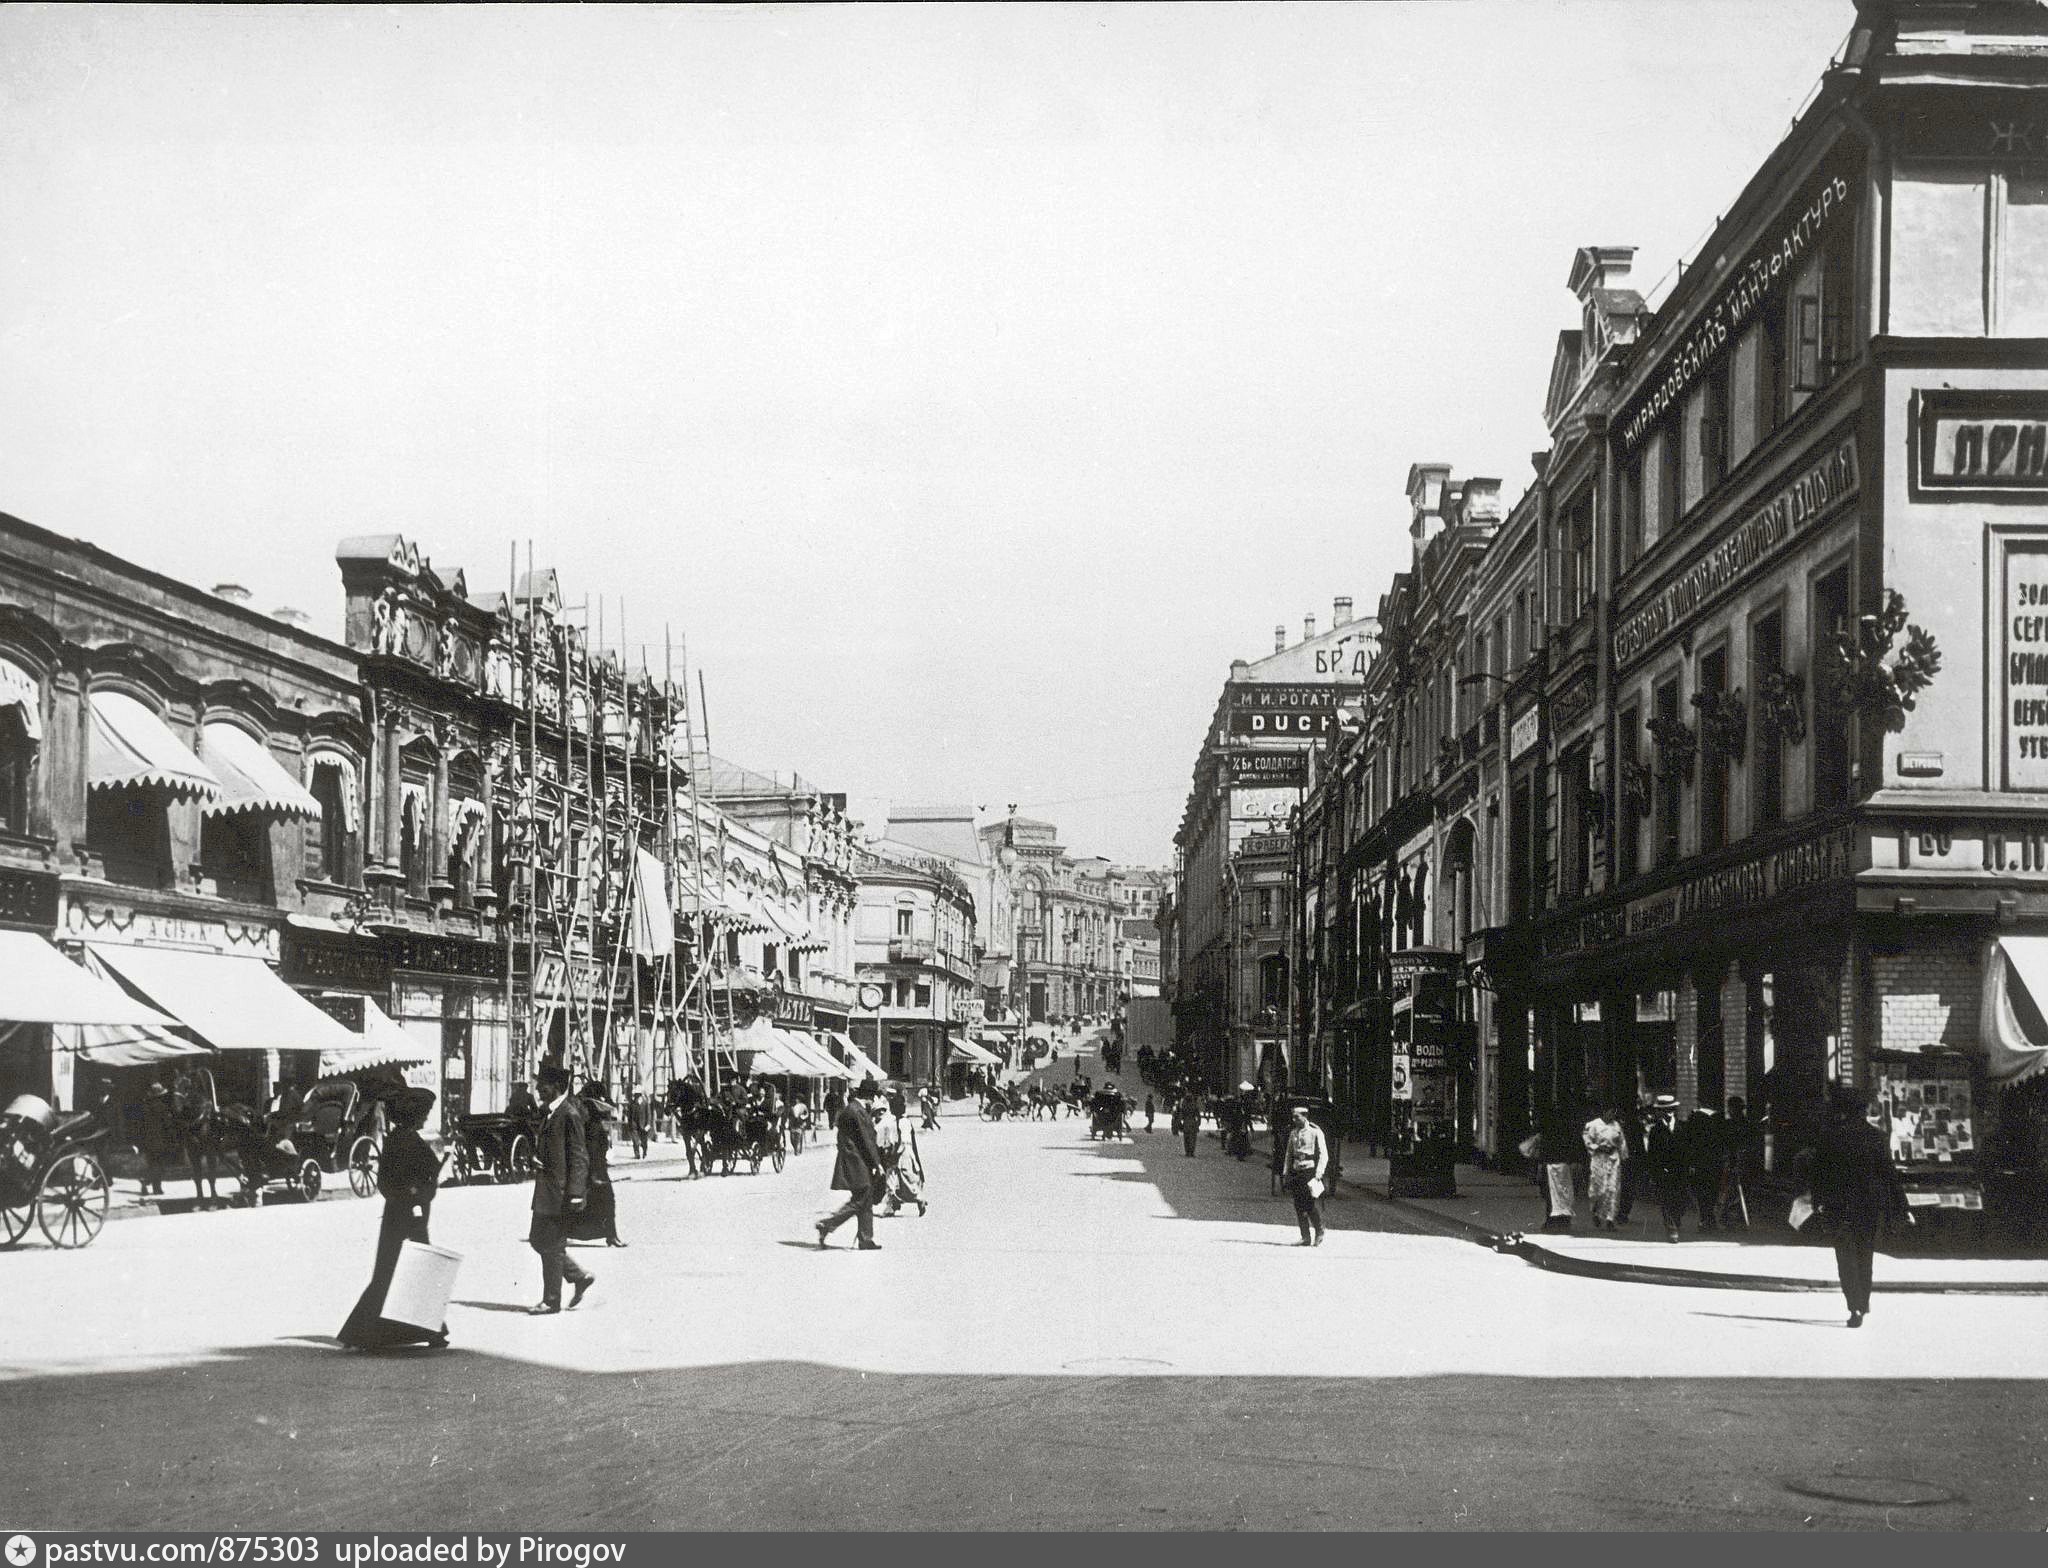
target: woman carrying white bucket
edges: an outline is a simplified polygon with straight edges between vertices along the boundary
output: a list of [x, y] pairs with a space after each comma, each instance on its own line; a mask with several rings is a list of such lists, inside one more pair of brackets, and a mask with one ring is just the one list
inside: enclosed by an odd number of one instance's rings
[[337, 1337], [343, 1345], [363, 1350], [415, 1345], [447, 1348], [447, 1327], [428, 1328], [385, 1315], [388, 1297], [405, 1243], [428, 1244], [430, 1212], [438, 1186], [439, 1162], [420, 1132], [436, 1100], [433, 1092], [411, 1087], [391, 1103], [389, 1128], [382, 1148], [379, 1167], [379, 1187], [385, 1202], [372, 1278]]

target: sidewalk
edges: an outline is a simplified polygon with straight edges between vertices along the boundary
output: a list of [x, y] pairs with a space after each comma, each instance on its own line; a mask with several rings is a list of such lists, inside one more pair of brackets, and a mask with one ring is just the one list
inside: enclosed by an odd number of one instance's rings
[[[1570, 1234], [1542, 1232], [1544, 1205], [1530, 1179], [1462, 1165], [1457, 1168], [1458, 1197], [1445, 1199], [1395, 1199], [1387, 1196], [1388, 1162], [1346, 1148], [1342, 1189], [1397, 1208], [1445, 1235], [1462, 1237], [1555, 1272], [1640, 1283], [1769, 1291], [1835, 1291], [1838, 1285], [1834, 1252], [1823, 1241], [1804, 1241], [1787, 1228], [1759, 1222], [1752, 1230], [1726, 1230], [1704, 1238], [1689, 1222], [1678, 1245], [1666, 1241], [1654, 1204], [1637, 1203], [1628, 1225], [1616, 1234], [1581, 1230]], [[1881, 1247], [1874, 1289], [1879, 1292], [2048, 1295], [2048, 1258], [1894, 1255]]]

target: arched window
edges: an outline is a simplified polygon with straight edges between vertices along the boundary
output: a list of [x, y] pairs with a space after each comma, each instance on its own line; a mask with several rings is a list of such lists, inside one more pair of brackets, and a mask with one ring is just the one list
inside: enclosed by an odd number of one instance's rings
[[357, 827], [354, 771], [349, 761], [334, 754], [315, 754], [311, 758], [309, 789], [321, 810], [320, 820], [307, 828], [305, 874], [309, 879], [352, 886], [356, 876], [349, 852]]
[[29, 833], [33, 781], [40, 737], [41, 692], [38, 681], [22, 667], [0, 658], [0, 831], [22, 834]]
[[403, 795], [400, 838], [400, 865], [407, 893], [416, 899], [426, 895], [428, 847], [426, 840], [429, 828], [426, 818], [426, 798], [424, 792], [407, 785]]

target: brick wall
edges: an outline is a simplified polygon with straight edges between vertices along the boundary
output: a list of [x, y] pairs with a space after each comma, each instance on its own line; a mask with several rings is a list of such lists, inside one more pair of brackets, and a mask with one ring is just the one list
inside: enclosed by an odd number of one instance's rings
[[1869, 1047], [1890, 1050], [1914, 1050], [1931, 1044], [1971, 1050], [1978, 1041], [1982, 975], [1975, 939], [1945, 940], [1933, 939], [1904, 952], [1873, 952], [1868, 956], [1873, 1014]]
[[1689, 1113], [1698, 1106], [1698, 994], [1689, 975], [1678, 986], [1674, 1007], [1676, 1075], [1675, 1092], [1684, 1111]]

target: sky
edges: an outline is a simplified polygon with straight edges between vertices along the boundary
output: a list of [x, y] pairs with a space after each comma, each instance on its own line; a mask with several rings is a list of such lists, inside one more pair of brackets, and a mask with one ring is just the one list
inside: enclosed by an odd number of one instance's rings
[[477, 588], [505, 586], [514, 547], [562, 570], [567, 596], [660, 669], [665, 627], [702, 675], [717, 753], [849, 794], [871, 821], [895, 803], [949, 802], [1052, 819], [1073, 852], [1164, 865], [1227, 668], [1350, 595], [1367, 614], [1409, 556], [1404, 477], [1421, 460], [1526, 488], [1555, 335], [1577, 317], [1565, 280], [1578, 245], [1632, 244], [1645, 293], [1696, 247], [1785, 130], [1854, 20], [1850, 0], [1515, 1], [1490, 4], [792, 7], [10, 7], [0, 10], [0, 509], [204, 587], [231, 580], [340, 634], [339, 539], [395, 531]]

